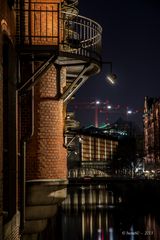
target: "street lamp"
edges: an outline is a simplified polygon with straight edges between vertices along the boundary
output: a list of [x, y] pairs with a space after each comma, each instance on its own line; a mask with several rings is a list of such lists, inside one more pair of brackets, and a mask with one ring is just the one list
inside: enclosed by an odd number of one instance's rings
[[106, 75], [106, 78], [105, 78], [111, 85], [115, 85], [116, 84], [117, 76], [114, 72], [113, 74], [112, 67], [112, 62], [108, 61], [102, 61], [102, 64], [108, 64], [110, 67], [110, 73]]
[[110, 74], [112, 73], [106, 75], [106, 80], [108, 80], [110, 84], [115, 85], [116, 84], [116, 80], [117, 78], [116, 74], [112, 74], [114, 73]]
[[[106, 75], [105, 80], [111, 84], [111, 85], [115, 85], [116, 84], [117, 76], [117, 75], [112, 72], [112, 62], [110, 61], [103, 61], [101, 62], [102, 66], [104, 64], [106, 64], [110, 66], [110, 69], [109, 74]], [[100, 105], [100, 101], [98, 99], [95, 103], [95, 127], [98, 127], [98, 108], [99, 106], [97, 105]], [[113, 106], [109, 105], [108, 104], [107, 109], [111, 109], [112, 107]]]

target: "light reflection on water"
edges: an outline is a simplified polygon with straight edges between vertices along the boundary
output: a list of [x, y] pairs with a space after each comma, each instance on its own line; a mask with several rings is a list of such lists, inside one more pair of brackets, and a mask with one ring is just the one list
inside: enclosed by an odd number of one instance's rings
[[92, 185], [85, 187], [83, 186], [79, 188], [74, 188], [69, 189], [68, 197], [67, 198], [62, 204], [62, 208], [65, 209], [77, 209], [81, 208], [85, 209], [92, 208], [109, 208], [113, 207], [118, 203], [122, 202], [122, 198], [120, 196], [116, 196], [113, 192], [106, 189], [106, 186], [99, 186], [101, 185], [95, 186], [90, 186]]
[[132, 203], [131, 205], [126, 204], [126, 203], [122, 197], [114, 192], [107, 189], [107, 186], [91, 186], [85, 187], [83, 186], [78, 188], [70, 188], [68, 192], [68, 196], [66, 200], [62, 204], [58, 214], [57, 226], [57, 230], [54, 234], [53, 238], [43, 238], [46, 240], [50, 239], [67, 240], [142, 240], [140, 239], [149, 240], [160, 240], [160, 207], [156, 208], [152, 207], [143, 208], [143, 206], [136, 206]]

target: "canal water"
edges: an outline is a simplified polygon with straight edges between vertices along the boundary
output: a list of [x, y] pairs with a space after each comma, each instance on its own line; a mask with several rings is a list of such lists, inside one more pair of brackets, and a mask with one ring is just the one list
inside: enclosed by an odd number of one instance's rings
[[39, 240], [49, 240], [53, 239], [60, 240], [142, 240], [140, 239], [149, 240], [160, 240], [160, 205], [156, 205], [154, 203], [148, 203], [145, 200], [139, 204], [133, 201], [128, 202], [125, 197], [112, 190], [106, 185], [96, 185], [98, 186], [88, 185], [89, 186], [69, 187], [68, 190], [68, 195], [65, 201], [59, 206], [59, 210], [55, 218], [50, 221], [47, 228], [39, 238]]

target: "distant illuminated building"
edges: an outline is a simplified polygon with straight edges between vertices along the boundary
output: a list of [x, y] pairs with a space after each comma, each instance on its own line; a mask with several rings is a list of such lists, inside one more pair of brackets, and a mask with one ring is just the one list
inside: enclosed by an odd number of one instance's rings
[[[127, 136], [132, 137], [134, 136], [137, 130], [136, 131], [136, 127], [135, 124], [131, 121], [124, 120], [124, 119], [120, 117], [120, 118], [117, 119], [117, 121], [111, 124], [110, 127], [112, 130], [113, 131], [118, 134], [119, 138], [120, 137], [123, 135]], [[130, 110], [129, 109], [127, 113], [129, 114], [132, 114], [132, 111]]]
[[[111, 124], [105, 124], [99, 127], [90, 126], [82, 128], [79, 128], [79, 123], [74, 118], [74, 113], [67, 113], [66, 122], [65, 133], [66, 141], [65, 141], [68, 152], [68, 159], [67, 157], [68, 165], [68, 169], [73, 170], [74, 168], [93, 169], [100, 170], [106, 172], [111, 173], [117, 162], [117, 158], [121, 158], [130, 159], [130, 161], [135, 161], [135, 154], [137, 153], [137, 156], [139, 156], [138, 151], [136, 152], [136, 140], [135, 136], [136, 132], [134, 124], [132, 122], [123, 120], [121, 117], [115, 123]], [[138, 141], [139, 149], [141, 146]]]
[[160, 99], [158, 98], [153, 98], [145, 97], [144, 108], [144, 115], [143, 119], [144, 125], [144, 154], [145, 168], [150, 169], [156, 169], [160, 167]]
[[92, 126], [87, 128], [83, 129], [79, 132], [80, 150], [80, 157], [81, 165], [87, 167], [91, 166], [96, 168], [106, 169], [114, 158], [115, 155], [117, 151], [118, 141], [116, 137], [111, 136], [104, 131], [104, 129], [96, 128]]

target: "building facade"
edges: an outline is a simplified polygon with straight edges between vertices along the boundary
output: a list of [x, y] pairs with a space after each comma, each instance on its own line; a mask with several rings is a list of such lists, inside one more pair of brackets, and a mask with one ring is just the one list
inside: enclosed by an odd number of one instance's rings
[[93, 127], [91, 127], [86, 129], [82, 129], [79, 135], [80, 149], [80, 158], [81, 166], [84, 167], [97, 168], [97, 169], [106, 171], [110, 166], [113, 161], [117, 153], [118, 142], [117, 138], [114, 137], [104, 133], [101, 129]]
[[4, 240], [27, 239], [37, 239], [40, 232], [42, 232], [47, 225], [47, 219], [53, 217], [56, 211], [57, 204], [64, 199], [66, 194], [67, 174], [67, 151], [65, 145], [64, 134], [67, 103], [80, 87], [90, 76], [99, 72], [101, 64], [101, 57], [100, 53], [101, 45], [101, 34], [102, 30], [99, 24], [78, 14], [78, 0], [56, 0], [49, 2], [42, 0], [38, 1], [30, 0], [28, 1], [0, 0], [0, 57], [1, 61], [0, 68], [0, 110], [0, 136], [0, 238]]
[[145, 97], [144, 108], [144, 115], [143, 119], [144, 125], [144, 158], [145, 168], [149, 170], [156, 169], [160, 168], [160, 99], [158, 98], [153, 98]]
[[81, 172], [86, 169], [86, 172], [90, 170], [98, 169], [105, 172], [112, 174], [131, 174], [131, 170], [134, 168], [135, 169], [143, 165], [143, 143], [141, 135], [137, 135], [135, 131], [133, 136], [132, 124], [129, 122], [118, 120], [116, 123], [104, 125], [98, 128], [94, 127], [95, 126], [84, 127], [80, 129], [68, 129], [68, 146], [72, 152], [72, 157], [68, 156], [69, 170], [70, 170], [69, 177], [75, 176], [74, 177], [78, 176], [77, 174], [81, 175]]
[[19, 229], [20, 225], [20, 215], [18, 210], [19, 206], [18, 201], [18, 162], [17, 139], [17, 130], [16, 99], [16, 84], [17, 80], [16, 71], [16, 54], [15, 45], [16, 25], [15, 12], [12, 10], [14, 5], [14, 1], [1, 1], [0, 2], [0, 92], [1, 90], [0, 99], [0, 156], [0, 239], [19, 239], [20, 235]]

